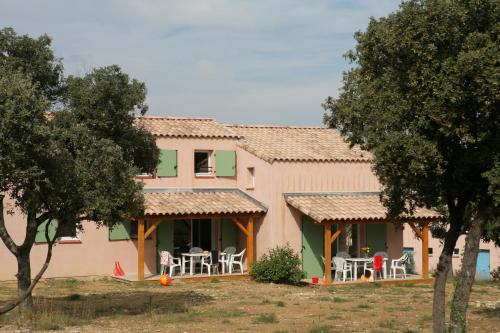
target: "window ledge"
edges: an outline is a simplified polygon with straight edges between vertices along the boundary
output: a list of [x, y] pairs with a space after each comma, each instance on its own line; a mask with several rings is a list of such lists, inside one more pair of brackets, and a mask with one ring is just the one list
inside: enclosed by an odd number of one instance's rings
[[246, 190], [255, 190], [255, 187], [251, 186], [253, 187], [246, 187]]
[[151, 175], [136, 175], [135, 178], [138, 179], [153, 179], [155, 178]]
[[58, 243], [61, 244], [79, 244], [83, 243], [80, 241], [82, 240], [76, 239], [72, 240], [59, 240]]
[[195, 174], [195, 178], [215, 178], [215, 176], [211, 174], [209, 175], [210, 174], [203, 175], [205, 174]]

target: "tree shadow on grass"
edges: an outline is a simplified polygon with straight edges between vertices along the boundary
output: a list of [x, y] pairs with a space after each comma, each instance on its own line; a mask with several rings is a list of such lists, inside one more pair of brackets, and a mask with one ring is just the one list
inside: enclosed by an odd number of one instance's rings
[[494, 308], [483, 308], [477, 309], [473, 311], [474, 313], [479, 315], [491, 318], [500, 318], [500, 307], [496, 307]]
[[34, 312], [29, 315], [14, 311], [0, 317], [0, 328], [11, 329], [27, 328], [45, 330], [54, 330], [69, 326], [85, 325], [100, 318], [111, 318], [119, 316], [129, 316], [175, 314], [189, 313], [191, 307], [210, 303], [214, 301], [213, 297], [192, 291], [155, 292], [151, 291], [125, 291], [121, 292], [96, 293], [87, 295], [75, 294], [57, 297], [34, 297]]
[[50, 305], [54, 309], [63, 312], [71, 309], [78, 308], [90, 313], [92, 317], [104, 317], [110, 315], [136, 315], [152, 313], [153, 312], [158, 314], [169, 313], [183, 313], [188, 311], [191, 306], [198, 305], [202, 305], [213, 301], [213, 297], [192, 291], [157, 293], [150, 291], [134, 291], [132, 292], [114, 292], [85, 295], [75, 294], [63, 297], [50, 298], [38, 297], [37, 301], [37, 305]]

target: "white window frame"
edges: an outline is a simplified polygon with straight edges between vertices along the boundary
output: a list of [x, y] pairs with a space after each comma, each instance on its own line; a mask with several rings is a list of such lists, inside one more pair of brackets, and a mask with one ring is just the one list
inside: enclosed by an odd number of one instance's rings
[[64, 236], [57, 238], [57, 242], [62, 244], [66, 242], [70, 243], [73, 242], [81, 242], [81, 240], [79, 236], [81, 232], [75, 226], [76, 236], [74, 237], [68, 236]]
[[[212, 154], [213, 152], [209, 150], [195, 150], [193, 154], [193, 165], [195, 169], [194, 172], [196, 177], [197, 176], [212, 176], [213, 172], [212, 167]], [[195, 157], [196, 153], [206, 153], [208, 156], [208, 167], [209, 171], [205, 172], [196, 172], [196, 168], [195, 161], [196, 161]]]

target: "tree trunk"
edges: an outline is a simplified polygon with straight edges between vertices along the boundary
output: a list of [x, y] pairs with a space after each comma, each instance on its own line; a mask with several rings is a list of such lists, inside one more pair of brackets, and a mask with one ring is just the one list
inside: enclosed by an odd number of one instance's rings
[[[16, 257], [18, 265], [17, 282], [18, 297], [21, 297], [27, 293], [29, 288], [31, 284], [31, 276], [30, 255], [30, 251], [20, 251]], [[33, 301], [31, 293], [20, 303], [21, 309], [26, 310], [31, 310], [33, 306]]]
[[466, 313], [473, 283], [474, 283], [477, 259], [481, 236], [481, 219], [478, 215], [473, 221], [466, 239], [466, 240], [461, 269], [458, 278], [455, 288], [452, 302], [449, 329], [449, 333], [457, 333], [466, 332]]
[[445, 331], [445, 308], [446, 303], [445, 299], [446, 293], [446, 284], [449, 273], [452, 266], [452, 259], [453, 251], [460, 233], [461, 224], [460, 223], [451, 223], [451, 227], [447, 232], [445, 238], [443, 249], [438, 262], [436, 273], [434, 286], [433, 309], [433, 333], [441, 333]]

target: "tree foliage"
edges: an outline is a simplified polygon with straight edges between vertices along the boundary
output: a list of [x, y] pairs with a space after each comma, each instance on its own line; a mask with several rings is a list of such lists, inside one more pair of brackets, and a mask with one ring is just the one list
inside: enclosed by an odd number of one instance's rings
[[444, 208], [446, 215], [444, 230], [444, 247], [438, 267], [434, 315], [441, 323], [435, 323], [443, 329], [445, 313], [436, 313], [436, 305], [441, 298], [444, 305], [444, 283], [451, 263], [450, 258], [458, 236], [469, 229], [474, 216], [481, 214], [484, 238], [493, 240], [500, 244], [498, 221], [498, 183], [500, 147], [500, 2], [491, 0], [473, 1], [469, 0], [440, 1], [436, 0], [415, 0], [402, 2], [398, 11], [379, 19], [371, 19], [366, 31], [355, 33], [356, 48], [346, 54], [353, 66], [344, 76], [344, 84], [338, 98], [328, 98], [324, 104], [326, 111], [325, 122], [340, 131], [351, 144], [357, 144], [373, 153], [373, 169], [383, 185], [384, 203], [393, 217], [419, 206]]
[[5, 220], [9, 216], [0, 215], [0, 237], [18, 261], [18, 295], [23, 296], [30, 286], [31, 276], [29, 254], [33, 245], [38, 227], [47, 220], [58, 220], [58, 236], [63, 236], [62, 232], [83, 228], [81, 221], [92, 221], [100, 225], [111, 225], [142, 213], [143, 205], [141, 184], [134, 181], [134, 176], [140, 172], [152, 172], [157, 165], [159, 153], [153, 136], [134, 125], [134, 116], [147, 112], [145, 85], [128, 77], [117, 65], [96, 69], [82, 77], [71, 76], [66, 79], [62, 79], [62, 63], [54, 57], [50, 45], [50, 40], [46, 35], [34, 40], [28, 36], [19, 36], [11, 29], [2, 29], [0, 33], [0, 188], [2, 207], [7, 195], [26, 216], [26, 235], [23, 244], [14, 244], [5, 226]]

